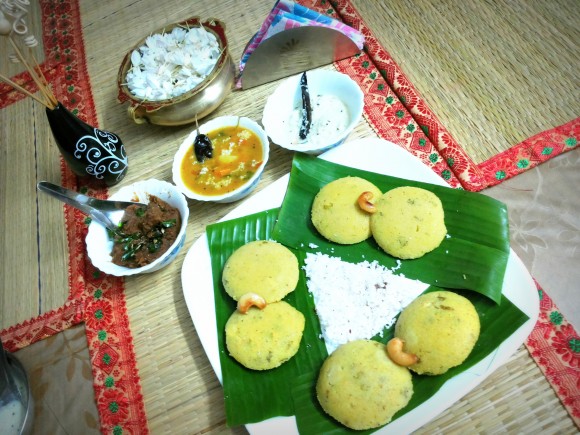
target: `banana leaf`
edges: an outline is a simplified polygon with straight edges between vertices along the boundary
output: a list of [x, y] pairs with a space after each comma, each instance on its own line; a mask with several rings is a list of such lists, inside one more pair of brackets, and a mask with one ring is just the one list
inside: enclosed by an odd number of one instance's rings
[[[470, 300], [476, 308], [481, 322], [481, 331], [480, 336], [474, 348], [466, 360], [459, 366], [452, 368], [442, 375], [432, 376], [413, 374], [413, 395], [408, 405], [394, 415], [393, 420], [409, 412], [433, 396], [447, 381], [460, 374], [488, 356], [498, 346], [528, 320], [528, 316], [523, 313], [510, 300], [503, 296], [500, 305], [477, 293], [456, 291]], [[338, 423], [324, 412], [316, 399], [315, 382], [310, 375], [304, 375], [295, 381], [292, 393], [295, 406], [295, 413], [300, 434], [304, 435], [315, 434], [341, 434], [353, 432], [360, 433], [370, 433], [374, 431], [352, 431]], [[385, 343], [393, 337], [394, 325], [384, 331], [382, 336], [373, 337], [374, 340]], [[426, 292], [442, 290], [432, 285]]]
[[[312, 297], [307, 290], [303, 268], [306, 252], [311, 249], [292, 249], [297, 256], [300, 267], [300, 277], [296, 290], [284, 299], [303, 313], [307, 322], [299, 352], [289, 361], [276, 369], [260, 372], [246, 369], [230, 357], [225, 346], [225, 323], [236, 308], [236, 304], [225, 291], [221, 282], [221, 275], [225, 262], [234, 250], [250, 241], [271, 239], [280, 210], [275, 209], [207, 226], [207, 233], [212, 265], [217, 326], [227, 422], [229, 426], [258, 422], [272, 417], [295, 415], [300, 433], [345, 433], [349, 431], [329, 417], [321, 410], [315, 395], [314, 386], [320, 367], [327, 356], [326, 347], [320, 338], [321, 332]], [[527, 320], [527, 316], [502, 295], [501, 304], [497, 304], [486, 297], [469, 291], [461, 293], [474, 303], [481, 319], [481, 334], [475, 348], [465, 363], [443, 375], [433, 377], [413, 376], [414, 392], [411, 402], [395, 418], [409, 411], [433, 396], [445, 382], [480, 361], [492, 352]], [[385, 343], [392, 335], [392, 327], [374, 339]], [[304, 246], [309, 246], [309, 238], [302, 229]], [[439, 290], [434, 285], [426, 291]]]
[[[236, 308], [236, 302], [226, 293], [221, 280], [223, 267], [227, 259], [236, 249], [251, 241], [270, 239], [273, 226], [276, 220], [278, 209], [208, 226], [206, 230], [211, 258], [216, 312], [216, 323], [220, 353], [220, 362], [222, 371], [227, 420], [228, 425], [233, 426], [261, 421], [274, 416], [294, 416], [294, 408], [287, 384], [304, 372], [311, 373], [316, 372], [327, 355], [324, 344], [319, 338], [320, 330], [318, 320], [308, 315], [313, 308], [306, 294], [305, 276], [301, 273], [296, 290], [288, 295], [284, 300], [304, 314], [306, 319], [305, 329], [297, 356], [275, 369], [264, 371], [256, 371], [245, 368], [229, 355], [225, 343], [225, 324]], [[293, 250], [297, 256], [300, 254]]]
[[358, 244], [345, 246], [330, 242], [323, 238], [311, 223], [311, 207], [315, 196], [324, 185], [336, 179], [347, 176], [358, 176], [372, 182], [383, 192], [402, 186], [413, 186], [426, 189], [437, 195], [442, 202], [448, 234], [439, 247], [418, 259], [400, 261], [399, 273], [432, 285], [452, 289], [469, 289], [480, 293], [497, 303], [501, 303], [501, 290], [510, 250], [507, 208], [503, 203], [481, 194], [397, 178], [343, 166], [303, 154], [298, 154], [294, 157], [289, 184], [272, 237], [287, 246], [300, 249], [310, 242], [317, 246], [316, 250], [355, 263], [374, 260], [391, 269], [399, 264], [397, 259], [385, 253], [376, 243], [372, 237]]

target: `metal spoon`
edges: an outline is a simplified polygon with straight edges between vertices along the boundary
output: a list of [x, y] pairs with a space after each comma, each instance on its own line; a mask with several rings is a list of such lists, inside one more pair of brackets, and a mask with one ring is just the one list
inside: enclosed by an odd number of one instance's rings
[[42, 191], [56, 198], [69, 205], [73, 206], [108, 228], [112, 231], [116, 231], [120, 228], [113, 222], [113, 215], [125, 210], [129, 205], [136, 205], [146, 207], [146, 204], [134, 202], [122, 201], [102, 200], [84, 195], [77, 192], [45, 181], [40, 181], [37, 185], [38, 190]]

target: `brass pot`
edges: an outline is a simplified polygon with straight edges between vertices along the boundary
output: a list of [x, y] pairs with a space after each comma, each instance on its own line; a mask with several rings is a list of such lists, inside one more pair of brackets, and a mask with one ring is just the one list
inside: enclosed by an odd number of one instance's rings
[[208, 115], [216, 109], [225, 99], [232, 89], [235, 76], [235, 67], [229, 53], [224, 23], [216, 19], [209, 19], [203, 22], [197, 17], [193, 17], [184, 21], [164, 27], [152, 33], [169, 33], [176, 27], [197, 27], [202, 26], [216, 36], [220, 47], [221, 55], [210, 74], [198, 85], [189, 91], [177, 97], [165, 100], [145, 101], [131, 94], [126, 83], [127, 73], [131, 67], [131, 53], [143, 45], [147, 37], [145, 37], [126, 54], [122, 62], [117, 76], [118, 94], [119, 103], [129, 101], [128, 115], [135, 123], [140, 124], [148, 122], [155, 125], [173, 126], [191, 123]]

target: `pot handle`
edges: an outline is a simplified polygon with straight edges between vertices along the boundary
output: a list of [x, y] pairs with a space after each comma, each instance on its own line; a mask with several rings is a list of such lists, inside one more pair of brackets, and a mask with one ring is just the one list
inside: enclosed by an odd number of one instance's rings
[[129, 117], [137, 124], [143, 124], [147, 122], [149, 122], [148, 121], [145, 115], [146, 112], [143, 107], [130, 105], [127, 110]]

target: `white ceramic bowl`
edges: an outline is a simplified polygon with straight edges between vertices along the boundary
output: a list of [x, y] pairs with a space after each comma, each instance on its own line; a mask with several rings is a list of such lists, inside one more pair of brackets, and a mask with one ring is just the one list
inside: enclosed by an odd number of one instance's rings
[[[326, 141], [317, 140], [313, 142], [307, 137], [306, 142], [302, 143], [298, 140], [297, 135], [290, 134], [291, 128], [298, 129], [289, 125], [290, 119], [298, 123], [293, 115], [295, 108], [302, 106], [302, 96], [300, 86], [300, 79], [302, 74], [290, 77], [282, 82], [268, 99], [264, 108], [262, 122], [267, 134], [274, 143], [289, 150], [303, 152], [310, 154], [319, 154], [337, 146], [344, 142], [347, 137], [360, 121], [363, 112], [364, 102], [364, 95], [357, 83], [345, 74], [330, 70], [314, 70], [306, 72], [310, 97], [312, 101], [316, 95], [325, 95], [337, 97], [347, 108], [348, 116], [345, 128], [339, 135], [330, 135]], [[316, 108], [313, 107], [313, 120]]]
[[172, 168], [173, 176], [173, 180], [178, 189], [189, 198], [201, 201], [208, 201], [222, 203], [227, 203], [239, 200], [250, 194], [253, 189], [257, 186], [269, 157], [269, 142], [268, 137], [263, 129], [254, 121], [246, 117], [230, 116], [223, 116], [212, 119], [199, 127], [199, 133], [206, 134], [221, 127], [235, 126], [239, 125], [255, 133], [262, 143], [262, 164], [248, 181], [237, 189], [231, 192], [221, 195], [202, 195], [193, 191], [186, 186], [181, 178], [180, 169], [182, 161], [188, 152], [191, 152], [192, 145], [197, 134], [197, 130], [192, 131], [187, 138], [183, 141], [175, 155]]
[[[180, 191], [172, 184], [161, 180], [151, 179], [137, 182], [131, 185], [123, 187], [108, 199], [115, 200], [134, 201], [149, 203], [149, 195], [156, 196], [179, 210], [181, 217], [181, 228], [175, 241], [163, 255], [148, 265], [138, 268], [128, 268], [117, 265], [112, 262], [111, 252], [113, 248], [113, 242], [110, 238], [105, 227], [94, 220], [90, 223], [86, 240], [88, 254], [94, 266], [105, 273], [117, 276], [124, 276], [154, 272], [166, 266], [174, 260], [185, 242], [186, 230], [189, 214], [189, 210], [186, 199]], [[120, 210], [117, 215], [113, 215], [112, 219], [115, 224], [121, 220], [124, 212]]]

